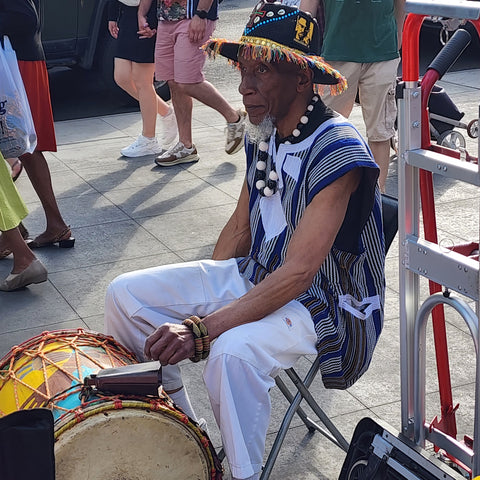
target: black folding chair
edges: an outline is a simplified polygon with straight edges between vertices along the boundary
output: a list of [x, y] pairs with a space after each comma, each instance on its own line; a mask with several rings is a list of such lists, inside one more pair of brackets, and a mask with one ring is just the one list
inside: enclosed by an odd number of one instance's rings
[[[290, 404], [284, 416], [262, 472], [260, 479], [265, 480], [269, 478], [293, 417], [297, 414], [311, 433], [318, 431], [335, 444], [346, 452], [349, 448], [349, 444], [318, 404], [308, 390], [320, 369], [320, 357], [317, 356], [303, 380], [293, 368], [284, 370], [294, 386], [293, 393], [279, 376], [275, 377], [276, 384]], [[385, 252], [389, 249], [394, 239], [398, 229], [398, 199], [382, 193], [382, 208], [385, 245]], [[321, 425], [309, 417], [300, 405], [304, 399], [323, 425]]]

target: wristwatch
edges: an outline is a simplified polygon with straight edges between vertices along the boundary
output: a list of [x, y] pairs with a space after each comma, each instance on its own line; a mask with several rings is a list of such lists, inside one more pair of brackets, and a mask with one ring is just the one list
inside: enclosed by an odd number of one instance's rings
[[195, 10], [194, 15], [195, 15], [202, 19], [206, 19], [208, 15], [208, 12], [203, 10]]

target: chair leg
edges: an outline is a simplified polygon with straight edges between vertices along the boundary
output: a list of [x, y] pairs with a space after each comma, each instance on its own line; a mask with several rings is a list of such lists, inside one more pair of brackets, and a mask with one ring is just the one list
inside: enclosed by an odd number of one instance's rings
[[302, 382], [300, 378], [293, 368], [286, 370], [286, 372], [298, 390], [301, 396], [308, 404], [328, 430], [327, 432], [310, 419], [308, 419], [310, 424], [313, 424], [313, 427], [346, 452], [348, 452], [349, 444], [340, 432], [314, 399], [308, 389], [311, 383], [311, 380], [307, 385], [307, 381]]
[[[291, 405], [294, 398], [288, 388], [283, 381], [279, 377], [275, 377], [275, 382], [279, 389]], [[296, 411], [297, 414], [306, 426], [310, 433], [312, 433], [317, 429], [312, 423], [308, 416], [300, 406], [299, 406]]]
[[[320, 432], [328, 439], [345, 451], [348, 450], [349, 444], [328, 417], [315, 400], [308, 390], [316, 375], [319, 369], [320, 359], [317, 357], [308, 372], [303, 382], [293, 368], [285, 370], [287, 374], [297, 388], [297, 394], [293, 397], [282, 380], [278, 379], [277, 385], [290, 403], [279, 429], [262, 472], [260, 480], [268, 480], [294, 415], [297, 413], [310, 431], [312, 428]], [[300, 403], [304, 398], [326, 428], [322, 427], [308, 417], [304, 411], [300, 407]]]

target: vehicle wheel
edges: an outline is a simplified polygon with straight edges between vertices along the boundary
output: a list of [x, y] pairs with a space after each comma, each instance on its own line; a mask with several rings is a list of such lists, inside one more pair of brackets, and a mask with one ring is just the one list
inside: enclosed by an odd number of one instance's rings
[[465, 148], [466, 144], [465, 139], [462, 134], [454, 130], [449, 130], [451, 131], [446, 131], [441, 134], [437, 141], [438, 144], [455, 150], [459, 150]]
[[468, 125], [467, 126], [467, 134], [468, 134], [470, 138], [474, 139], [478, 138], [478, 119], [473, 119], [475, 120], [470, 121]]
[[368, 464], [368, 460], [364, 459], [360, 459], [355, 462], [350, 469], [347, 475], [347, 480], [358, 480], [363, 479], [363, 475], [362, 475], [366, 468]]
[[154, 86], [157, 94], [166, 102], [170, 100], [171, 98], [171, 94], [168, 83], [165, 81], [154, 81]]

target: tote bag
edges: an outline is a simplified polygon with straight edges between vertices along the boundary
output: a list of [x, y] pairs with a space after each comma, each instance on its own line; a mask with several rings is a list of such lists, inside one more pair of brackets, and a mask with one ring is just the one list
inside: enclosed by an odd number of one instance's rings
[[15, 158], [27, 153], [33, 153], [37, 143], [37, 138], [30, 108], [21, 75], [19, 70], [15, 52], [12, 47], [9, 39], [5, 36], [3, 39], [3, 49], [0, 44], [0, 150], [5, 158]]

